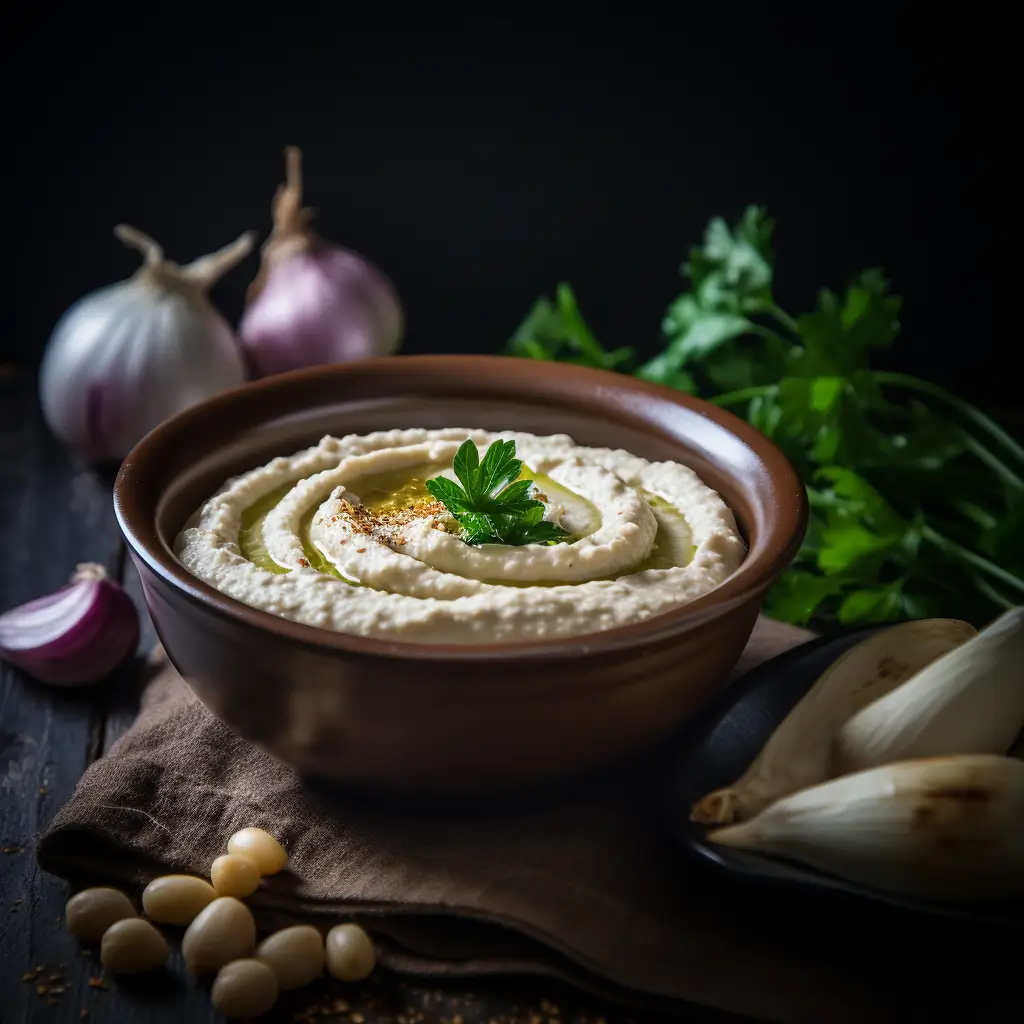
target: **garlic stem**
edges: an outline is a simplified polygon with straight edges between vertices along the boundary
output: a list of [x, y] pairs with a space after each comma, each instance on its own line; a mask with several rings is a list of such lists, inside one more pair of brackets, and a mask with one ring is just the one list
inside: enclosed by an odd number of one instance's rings
[[771, 805], [750, 821], [711, 832], [708, 840], [720, 845], [787, 858], [868, 886], [933, 899], [998, 899], [1024, 896], [1024, 762], [994, 755], [961, 755], [905, 761], [863, 771], [803, 790]]
[[706, 795], [693, 806], [691, 820], [707, 824], [724, 824], [749, 818], [777, 799], [826, 780], [830, 775], [832, 747], [837, 732], [853, 714], [910, 678], [923, 667], [975, 635], [972, 625], [958, 620], [930, 619], [907, 622], [876, 633], [847, 651], [820, 676], [816, 683], [780, 724], [746, 772], [735, 783]]
[[284, 232], [291, 228], [302, 206], [303, 189], [301, 163], [301, 152], [298, 147], [288, 146], [285, 150], [286, 181], [277, 191], [272, 212], [274, 230]]
[[162, 278], [196, 285], [202, 291], [207, 291], [226, 273], [240, 262], [252, 251], [255, 244], [256, 232], [244, 232], [233, 242], [210, 254], [202, 256], [183, 266], [165, 259], [164, 249], [149, 236], [132, 226], [120, 224], [114, 228], [115, 235], [129, 247], [136, 249], [144, 255], [143, 271], [158, 271]]
[[284, 152], [286, 169], [285, 182], [278, 186], [272, 201], [272, 229], [261, 250], [261, 264], [256, 276], [247, 289], [247, 303], [253, 303], [265, 286], [270, 269], [286, 261], [297, 254], [322, 244], [322, 240], [315, 234], [309, 226], [315, 215], [315, 210], [303, 207], [302, 153], [298, 147], [288, 145]]
[[254, 248], [257, 233], [250, 231], [242, 234], [236, 240], [213, 253], [198, 258], [181, 268], [180, 273], [184, 279], [195, 282], [204, 290], [208, 290], [227, 272], [242, 261]]
[[120, 224], [114, 227], [114, 235], [127, 246], [135, 249], [144, 255], [144, 267], [158, 267], [164, 263], [164, 250], [157, 242], [141, 231], [129, 225]]
[[314, 216], [314, 211], [303, 207], [302, 153], [298, 147], [288, 145], [284, 152], [286, 170], [285, 183], [279, 186], [275, 194], [272, 205], [272, 216], [273, 226], [270, 240], [276, 240], [303, 233]]

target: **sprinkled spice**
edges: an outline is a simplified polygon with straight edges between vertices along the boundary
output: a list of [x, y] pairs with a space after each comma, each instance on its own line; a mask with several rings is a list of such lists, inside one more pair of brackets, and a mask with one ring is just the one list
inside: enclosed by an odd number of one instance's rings
[[[341, 498], [339, 513], [331, 517], [330, 523], [337, 523], [340, 519], [355, 534], [372, 538], [393, 548], [403, 546], [408, 542], [400, 532], [412, 523], [433, 518], [432, 526], [443, 531], [451, 517], [443, 504], [437, 501], [410, 504], [399, 509], [386, 509], [375, 513], [364, 505]], [[357, 553], [365, 553], [366, 547], [356, 549]], [[346, 539], [342, 539], [341, 543], [346, 543]]]

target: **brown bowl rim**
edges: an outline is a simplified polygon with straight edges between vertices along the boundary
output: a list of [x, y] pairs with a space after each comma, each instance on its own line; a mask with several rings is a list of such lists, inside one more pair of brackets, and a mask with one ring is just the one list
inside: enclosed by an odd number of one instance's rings
[[116, 518], [130, 548], [158, 576], [213, 613], [277, 635], [303, 647], [369, 657], [457, 662], [559, 660], [618, 652], [688, 634], [764, 593], [796, 555], [805, 533], [808, 514], [806, 492], [793, 466], [769, 438], [734, 414], [707, 401], [670, 388], [619, 373], [564, 363], [545, 362], [544, 372], [598, 387], [609, 384], [678, 404], [711, 420], [745, 443], [765, 469], [775, 500], [775, 511], [757, 549], [749, 552], [740, 569], [703, 597], [641, 622], [561, 639], [493, 644], [437, 644], [371, 638], [299, 623], [253, 607], [222, 593], [188, 572], [157, 535], [155, 521], [144, 523], [134, 480], [154, 449], [158, 450], [183, 425], [259, 393], [331, 375], [341, 377], [382, 370], [400, 360], [424, 373], [443, 373], [446, 367], [478, 368], [483, 375], [500, 362], [502, 378], [536, 372], [535, 362], [517, 357], [490, 355], [433, 354], [429, 355], [398, 355], [295, 370], [251, 381], [187, 408], [154, 428], [129, 452], [116, 476], [113, 492]]

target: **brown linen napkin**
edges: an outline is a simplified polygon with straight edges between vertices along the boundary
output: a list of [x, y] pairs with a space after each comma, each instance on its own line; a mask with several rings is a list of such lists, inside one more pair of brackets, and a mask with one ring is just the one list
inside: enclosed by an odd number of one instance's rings
[[[908, 1021], [907, 1006], [920, 1010], [942, 985], [932, 975], [923, 993], [911, 982], [879, 988], [876, 958], [894, 978], [907, 966], [885, 962], [882, 942], [841, 942], [820, 919], [812, 931], [759, 904], [683, 859], [664, 826], [655, 780], [630, 778], [604, 783], [553, 805], [480, 817], [411, 815], [308, 790], [290, 768], [240, 739], [206, 711], [169, 665], [147, 686], [138, 720], [107, 756], [90, 767], [39, 843], [38, 858], [44, 869], [74, 880], [135, 885], [170, 869], [204, 875], [233, 830], [259, 824], [281, 838], [290, 852], [289, 871], [269, 879], [250, 902], [263, 925], [357, 914], [381, 939], [381, 961], [394, 969], [439, 977], [525, 972], [561, 978], [617, 1000], [679, 1010], [689, 1003], [791, 1024]], [[805, 632], [762, 620], [736, 673], [808, 638]], [[956, 994], [941, 990], [936, 1005], [948, 1011]], [[971, 1011], [980, 1009], [975, 983]]]

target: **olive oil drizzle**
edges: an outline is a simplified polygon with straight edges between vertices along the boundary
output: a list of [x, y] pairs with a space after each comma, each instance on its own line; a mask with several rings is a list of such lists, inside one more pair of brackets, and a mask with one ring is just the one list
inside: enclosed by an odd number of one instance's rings
[[[449, 467], [445, 464], [428, 464], [422, 466], [380, 474], [353, 482], [351, 486], [368, 509], [377, 515], [434, 501], [424, 482]], [[629, 572], [602, 578], [609, 580], [644, 571], [684, 566], [692, 560], [696, 550], [692, 542], [684, 545], [681, 536], [683, 529], [690, 538], [685, 516], [665, 499], [655, 494], [644, 492], [659, 525], [652, 549], [648, 556]], [[268, 515], [298, 481], [292, 481], [271, 491], [243, 511], [239, 539], [240, 554], [260, 568], [276, 574], [285, 574], [292, 571], [272, 560], [263, 539], [263, 526]], [[570, 491], [544, 474], [535, 474], [525, 466], [521, 477], [534, 480], [537, 489], [551, 500], [563, 503], [572, 502], [574, 510], [585, 523], [584, 528], [573, 534], [574, 541], [595, 532], [601, 525], [600, 513], [587, 499]], [[310, 526], [318, 507], [314, 506], [302, 516], [298, 527], [305, 557], [311, 568], [354, 586], [364, 586], [358, 580], [346, 576], [315, 546], [310, 537]], [[497, 585], [518, 587], [567, 585], [555, 580], [539, 584], [490, 581]]]

